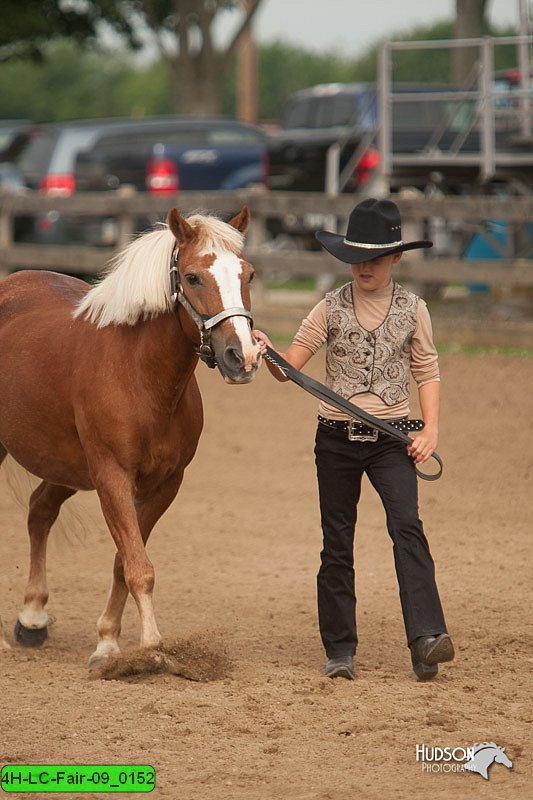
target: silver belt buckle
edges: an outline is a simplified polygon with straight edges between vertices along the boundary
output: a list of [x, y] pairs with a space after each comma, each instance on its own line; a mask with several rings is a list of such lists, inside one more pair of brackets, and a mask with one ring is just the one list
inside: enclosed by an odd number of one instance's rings
[[360, 424], [355, 418], [350, 418], [348, 426], [348, 441], [371, 442], [376, 442], [378, 439], [378, 435], [379, 433], [377, 429], [373, 429], [371, 434], [356, 434], [355, 431], [356, 426]]

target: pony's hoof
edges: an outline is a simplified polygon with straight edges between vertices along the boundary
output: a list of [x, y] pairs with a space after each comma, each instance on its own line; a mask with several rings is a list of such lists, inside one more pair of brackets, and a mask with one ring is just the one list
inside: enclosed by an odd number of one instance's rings
[[88, 669], [95, 669], [100, 667], [104, 665], [108, 660], [108, 656], [101, 654], [93, 653], [90, 657], [88, 661]]
[[104, 665], [108, 662], [110, 657], [119, 655], [120, 651], [119, 647], [115, 645], [115, 646], [95, 650], [89, 658], [88, 663], [89, 670], [102, 667]]
[[14, 629], [15, 638], [18, 644], [24, 647], [33, 648], [42, 646], [48, 637], [48, 630], [47, 625], [43, 628], [34, 629], [23, 626], [21, 622], [17, 619]]

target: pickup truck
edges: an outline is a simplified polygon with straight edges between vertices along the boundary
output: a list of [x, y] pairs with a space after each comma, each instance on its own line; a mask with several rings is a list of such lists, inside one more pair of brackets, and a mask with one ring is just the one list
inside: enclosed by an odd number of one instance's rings
[[268, 177], [267, 138], [260, 128], [230, 119], [174, 117], [134, 122], [118, 131], [104, 132], [92, 146], [78, 154], [75, 167], [75, 182], [78, 190], [99, 191], [119, 188], [123, 184], [133, 185], [137, 190], [153, 193], [174, 193], [180, 190], [229, 190], [245, 188], [255, 184], [266, 184]]
[[[497, 101], [492, 126], [494, 152], [501, 155], [498, 173], [489, 185], [484, 188], [481, 176], [482, 124], [478, 102], [474, 95], [462, 96], [450, 85], [418, 84], [395, 84], [393, 90], [389, 167], [386, 190], [395, 191], [407, 186], [423, 190], [430, 185], [438, 185], [440, 191], [452, 194], [470, 194], [474, 190], [505, 190], [506, 182], [520, 182], [530, 186], [533, 175], [533, 157], [527, 155], [517, 136], [518, 123], [516, 115], [499, 118]], [[339, 191], [351, 193], [376, 190], [371, 181], [378, 177], [382, 155], [378, 149], [379, 116], [376, 84], [355, 83], [351, 84], [322, 84], [299, 91], [290, 98], [280, 130], [271, 134], [269, 143], [270, 187], [274, 190], [321, 192], [327, 189], [328, 152], [334, 144], [339, 146], [339, 159], [336, 174], [340, 176]], [[319, 218], [315, 213], [302, 218], [290, 213], [273, 233], [287, 234], [306, 247], [317, 248], [312, 231], [337, 224], [335, 219]]]
[[[341, 187], [343, 192], [354, 192], [364, 187], [381, 162], [377, 148], [378, 120], [378, 99], [375, 84], [356, 83], [352, 84], [323, 84], [299, 91], [289, 99], [281, 129], [270, 137], [269, 155], [271, 188], [307, 191], [325, 191], [327, 150], [336, 142], [341, 142], [340, 171], [346, 167], [358, 147], [361, 151], [359, 159]], [[479, 151], [479, 133], [471, 124], [475, 109], [474, 101], [453, 101], [446, 94], [452, 87], [439, 85], [403, 84], [394, 87], [395, 93], [443, 92], [443, 101], [416, 99], [393, 104], [392, 133], [392, 152], [397, 153], [421, 153], [432, 148], [444, 152], [448, 151], [461, 139], [459, 151], [463, 155]], [[410, 185], [426, 185], [430, 168], [429, 161], [413, 175]]]
[[[441, 188], [451, 193], [470, 191], [473, 181], [479, 181], [482, 146], [482, 127], [487, 122], [496, 163], [495, 180], [531, 178], [533, 174], [533, 158], [522, 158], [520, 154], [531, 150], [531, 132], [526, 142], [519, 103], [513, 95], [513, 86], [507, 73], [496, 73], [492, 85], [492, 110], [485, 121], [483, 103], [476, 91], [463, 94], [453, 86], [442, 84], [394, 84], [391, 95], [390, 148], [391, 168], [389, 178], [393, 189], [406, 185], [426, 188], [431, 171], [441, 171]], [[340, 170], [346, 166], [359, 147], [359, 159], [341, 187], [344, 192], [356, 191], [365, 185], [381, 161], [377, 150], [379, 121], [376, 84], [353, 84], [323, 84], [299, 91], [289, 100], [280, 130], [270, 136], [269, 151], [271, 188], [308, 191], [325, 191], [326, 153], [334, 143], [341, 143]], [[529, 131], [533, 126], [533, 87], [529, 103]]]

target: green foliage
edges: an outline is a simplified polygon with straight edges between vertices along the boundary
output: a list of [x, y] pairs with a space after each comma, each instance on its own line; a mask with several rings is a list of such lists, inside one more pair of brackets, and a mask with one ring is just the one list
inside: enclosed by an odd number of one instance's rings
[[[399, 51], [393, 50], [393, 82], [408, 82], [451, 83], [451, 59], [452, 49], [427, 49]], [[414, 29], [399, 31], [392, 37], [392, 41], [429, 41], [453, 39], [453, 20], [437, 22], [431, 26], [419, 26]], [[359, 81], [375, 81], [377, 74], [377, 61], [378, 49], [382, 41], [375, 44], [359, 59], [355, 63], [354, 68]], [[516, 64], [516, 46], [502, 45], [495, 48], [495, 69], [503, 69]], [[504, 29], [494, 29], [487, 31], [488, 35], [497, 36], [509, 36], [516, 35], [516, 31], [512, 27]]]
[[62, 9], [60, 0], [2, 0], [2, 24], [0, 28], [0, 60], [4, 61], [13, 58], [32, 58], [37, 61], [42, 55], [42, 48], [48, 38], [59, 35], [67, 37], [71, 36], [79, 41], [94, 34], [92, 22], [87, 16], [82, 16]]
[[[112, 52], [97, 48], [85, 49], [63, 40], [56, 40], [45, 48], [46, 60], [40, 64], [29, 60], [13, 60], [0, 65], [0, 118], [29, 118], [40, 121], [110, 116], [144, 116], [173, 113], [170, 75], [165, 62], [161, 61], [141, 67], [127, 50], [119, 48]], [[259, 113], [261, 119], [279, 119], [288, 98], [296, 90], [319, 83], [369, 81], [376, 80], [377, 44], [357, 58], [351, 59], [332, 53], [316, 53], [278, 41], [261, 47], [259, 55]], [[449, 82], [450, 51], [422, 51], [394, 52], [394, 81], [408, 81]], [[397, 39], [420, 40], [450, 38], [452, 31], [452, 22], [443, 22], [436, 25], [398, 33]], [[223, 90], [223, 113], [233, 116], [236, 108], [236, 67], [234, 58]], [[502, 46], [496, 48], [496, 69], [516, 65], [516, 51], [514, 47]], [[513, 31], [497, 31], [501, 35]]]
[[125, 36], [130, 46], [134, 47], [138, 44], [133, 30], [130, 25], [128, 15], [124, 13], [124, 4], [118, 0], [86, 0], [82, 2], [66, 2], [66, 0], [2, 0], [2, 22], [0, 26], [0, 62], [21, 58], [41, 61], [49, 41], [59, 37], [72, 40], [80, 44], [96, 39], [98, 32], [98, 26], [104, 19], [118, 32]]
[[171, 107], [169, 77], [165, 63], [159, 62], [144, 69], [134, 68], [131, 57], [123, 53], [113, 55], [105, 52], [80, 51], [73, 45], [62, 42], [48, 48], [46, 61], [41, 65], [28, 61], [13, 61], [0, 66], [0, 118], [30, 118], [36, 121], [47, 121], [94, 117], [117, 116], [141, 116], [170, 113]]

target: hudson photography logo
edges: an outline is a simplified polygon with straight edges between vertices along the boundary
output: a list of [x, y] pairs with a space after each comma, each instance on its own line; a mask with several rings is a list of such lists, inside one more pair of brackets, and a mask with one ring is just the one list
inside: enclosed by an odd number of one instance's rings
[[416, 761], [420, 763], [423, 771], [429, 773], [473, 772], [481, 775], [485, 780], [489, 780], [489, 769], [493, 763], [500, 764], [511, 770], [513, 764], [505, 752], [505, 748], [499, 746], [493, 742], [481, 742], [468, 747], [446, 747], [430, 746], [423, 744], [416, 744]]

